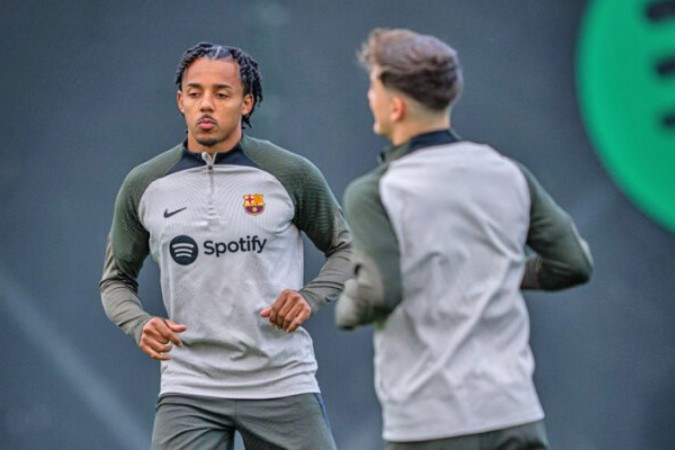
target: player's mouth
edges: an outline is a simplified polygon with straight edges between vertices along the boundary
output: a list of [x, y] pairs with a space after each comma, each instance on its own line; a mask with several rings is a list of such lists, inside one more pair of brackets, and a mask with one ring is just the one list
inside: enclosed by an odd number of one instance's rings
[[204, 131], [208, 131], [214, 128], [216, 125], [215, 121], [212, 118], [208, 117], [204, 117], [200, 119], [199, 119], [197, 123], [198, 128]]

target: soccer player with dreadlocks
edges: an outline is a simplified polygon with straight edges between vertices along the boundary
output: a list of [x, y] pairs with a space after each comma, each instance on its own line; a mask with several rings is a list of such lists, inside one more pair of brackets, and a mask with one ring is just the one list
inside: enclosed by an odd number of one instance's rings
[[[187, 125], [186, 141], [133, 169], [125, 179], [117, 197], [100, 288], [103, 305], [109, 318], [131, 336], [143, 352], [161, 362], [161, 385], [152, 438], [152, 449], [233, 449], [235, 431], [241, 435], [247, 449], [335, 449], [335, 445], [325, 413], [315, 374], [317, 367], [310, 336], [302, 325], [314, 312], [337, 297], [349, 273], [350, 237], [337, 203], [322, 174], [311, 162], [267, 141], [256, 139], [243, 132], [251, 123], [251, 115], [262, 100], [262, 85], [257, 63], [241, 49], [201, 42], [184, 53], [176, 74], [178, 108]], [[160, 267], [162, 295], [168, 318], [154, 317], [145, 311], [138, 295], [138, 274], [149, 253]], [[302, 232], [326, 255], [326, 262], [315, 278], [303, 287]]]

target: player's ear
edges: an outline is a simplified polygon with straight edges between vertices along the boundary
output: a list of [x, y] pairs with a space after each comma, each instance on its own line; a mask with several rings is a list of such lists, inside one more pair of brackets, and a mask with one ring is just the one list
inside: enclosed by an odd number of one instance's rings
[[253, 108], [255, 103], [255, 101], [252, 94], [248, 94], [244, 95], [241, 112], [242, 116], [245, 116], [249, 114]]
[[402, 120], [405, 116], [406, 110], [406, 104], [403, 98], [399, 96], [393, 96], [391, 100], [390, 119], [393, 121], [398, 121]]
[[180, 90], [178, 90], [176, 95], [177, 105], [178, 109], [183, 116], [184, 113], [183, 98], [182, 91]]

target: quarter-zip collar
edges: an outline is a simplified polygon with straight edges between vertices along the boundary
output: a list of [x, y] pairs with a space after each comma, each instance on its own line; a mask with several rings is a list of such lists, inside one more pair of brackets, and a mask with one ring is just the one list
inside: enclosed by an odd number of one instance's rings
[[214, 164], [226, 164], [236, 160], [243, 156], [243, 151], [241, 145], [241, 141], [235, 145], [232, 149], [226, 152], [216, 152], [213, 158], [212, 156], [206, 152], [193, 152], [188, 149], [187, 145], [187, 141], [183, 141], [183, 156], [188, 159], [202, 164], [206, 164], [210, 161]]
[[242, 135], [242, 139], [230, 150], [226, 152], [216, 152], [213, 157], [206, 152], [198, 153], [190, 151], [187, 146], [187, 140], [183, 141], [183, 153], [179, 163], [172, 169], [172, 172], [199, 167], [206, 166], [210, 168], [223, 164], [254, 167], [255, 165], [246, 155], [244, 148], [246, 145], [246, 138]]
[[230, 150], [226, 152], [217, 152], [212, 159], [207, 153], [201, 153], [191, 152], [187, 146], [187, 141], [183, 141], [182, 146], [182, 154], [179, 161], [168, 173], [172, 173], [188, 169], [192, 169], [205, 166], [213, 168], [214, 166], [227, 164], [231, 165], [250, 166], [255, 166], [246, 155], [243, 149], [246, 144], [246, 139], [242, 136], [242, 140], [238, 143]]
[[404, 143], [397, 146], [392, 146], [380, 154], [380, 164], [387, 164], [392, 161], [412, 152], [428, 147], [454, 143], [460, 141], [461, 137], [452, 129], [445, 129], [425, 133], [415, 136]]

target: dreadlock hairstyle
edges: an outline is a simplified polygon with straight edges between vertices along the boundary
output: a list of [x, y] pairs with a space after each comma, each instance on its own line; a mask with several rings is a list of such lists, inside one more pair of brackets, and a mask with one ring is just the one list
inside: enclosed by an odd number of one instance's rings
[[251, 94], [254, 100], [252, 109], [248, 114], [242, 117], [243, 120], [242, 127], [252, 127], [250, 118], [258, 104], [263, 101], [263, 96], [261, 80], [261, 76], [258, 69], [258, 63], [249, 55], [239, 48], [219, 45], [208, 42], [200, 42], [186, 51], [183, 55], [180, 61], [177, 69], [175, 81], [180, 91], [184, 74], [192, 63], [197, 59], [205, 57], [213, 60], [232, 59], [238, 64], [240, 76], [244, 89], [244, 95]]

